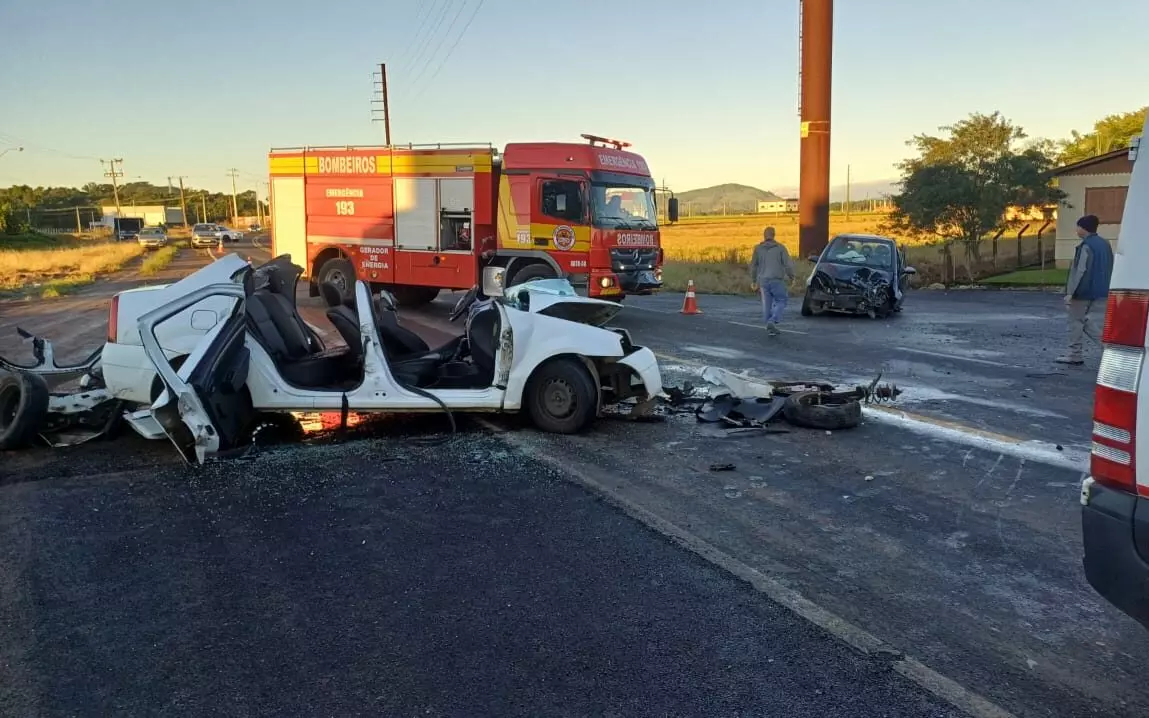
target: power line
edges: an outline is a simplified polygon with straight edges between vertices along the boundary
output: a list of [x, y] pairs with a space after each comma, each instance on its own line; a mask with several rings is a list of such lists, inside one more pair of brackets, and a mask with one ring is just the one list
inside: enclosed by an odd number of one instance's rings
[[[410, 87], [414, 87], [418, 79], [425, 71], [437, 50], [427, 55], [421, 51], [431, 46], [431, 40], [438, 31], [446, 17], [450, 9], [450, 2], [447, 0], [443, 6], [441, 15], [423, 45], [421, 46], [412, 59], [411, 65], [414, 66], [422, 59], [422, 65], [416, 72], [411, 75]], [[456, 19], [461, 12], [464, 4], [460, 4], [456, 13]]]
[[417, 92], [411, 99], [413, 101], [422, 95], [428, 85], [432, 83], [458, 46], [468, 30], [485, 1], [486, 0], [478, 0], [470, 16], [457, 37], [442, 60], [431, 75]]
[[[398, 57], [403, 57], [416, 47], [418, 38], [422, 32], [428, 25], [428, 21], [435, 11], [435, 8], [438, 6], [439, 0], [433, 0], [432, 2], [424, 3], [419, 6], [419, 13], [421, 17], [418, 21], [416, 29], [409, 38], [403, 49], [398, 55]], [[450, 0], [442, 0], [447, 3]], [[423, 10], [427, 10], [424, 14]]]
[[98, 157], [76, 154], [38, 144], [21, 137], [2, 132], [0, 132], [0, 137], [6, 141], [22, 145], [28, 150], [46, 152], [79, 161], [98, 161]]
[[[412, 85], [417, 87], [417, 91], [423, 88], [417, 85], [417, 81], [426, 71], [430, 64], [450, 35], [458, 20], [466, 6], [466, 0], [459, 5], [459, 7], [450, 23], [429, 57], [418, 77], [412, 81]], [[441, 60], [438, 67], [442, 66], [445, 60]]]

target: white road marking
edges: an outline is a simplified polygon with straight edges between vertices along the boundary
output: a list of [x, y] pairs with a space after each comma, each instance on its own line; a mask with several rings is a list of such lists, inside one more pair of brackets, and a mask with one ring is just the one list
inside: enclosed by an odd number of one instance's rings
[[1001, 368], [1021, 369], [1026, 368], [1018, 365], [966, 356], [913, 348], [894, 346], [892, 348], [898, 351], [961, 361], [969, 362]]
[[[707, 561], [745, 581], [758, 591], [802, 618], [819, 627], [864, 655], [889, 655], [893, 669], [925, 690], [975, 718], [1014, 718], [1012, 714], [988, 699], [934, 670], [912, 657], [901, 653], [873, 634], [815, 603], [784, 583], [761, 572], [687, 530], [659, 516], [611, 486], [616, 483], [614, 477], [599, 477], [588, 474], [595, 469], [588, 465], [585, 471], [544, 452], [517, 434], [506, 432], [486, 418], [478, 418], [479, 422], [517, 450], [549, 466], [557, 472], [605, 499], [628, 515]], [[768, 559], [777, 568], [788, 572], [791, 568]]]
[[1087, 450], [1076, 448], [1064, 448], [1059, 451], [1056, 444], [1035, 440], [1023, 440], [1001, 434], [983, 431], [955, 423], [946, 422], [887, 408], [863, 406], [863, 415], [868, 420], [902, 428], [912, 432], [1024, 460], [1073, 471], [1088, 471], [1090, 456]]
[[[679, 311], [657, 309], [646, 307], [638, 307], [633, 305], [629, 305], [625, 308], [649, 312], [671, 315], [680, 314]], [[720, 319], [716, 320], [745, 327], [765, 330], [765, 325], [746, 323], [732, 320]], [[805, 332], [779, 327], [779, 331], [787, 333], [806, 335], [809, 333]], [[705, 317], [707, 316], [704, 312], [701, 316]]]
[[[1075, 471], [1087, 470], [1089, 463], [1089, 452], [1082, 448], [1064, 448], [1059, 451], [1056, 444], [1034, 440], [1025, 440], [998, 433], [986, 431], [954, 422], [945, 421], [883, 406], [864, 406], [863, 411], [865, 417], [876, 422], [894, 426], [916, 433], [942, 439], [961, 445], [977, 448], [1059, 468], [1065, 468]], [[688, 368], [700, 369], [710, 366], [690, 359], [655, 352], [660, 362], [665, 361], [676, 370]], [[972, 398], [970, 403], [980, 403]], [[960, 401], [966, 397], [954, 397]], [[997, 408], [1009, 409], [1008, 405]]]
[[[903, 402], [910, 404], [938, 401], [954, 401], [1023, 414], [1035, 417], [1057, 419], [1068, 419], [1065, 415], [1055, 412], [1014, 402], [1001, 401], [961, 395], [947, 392], [923, 385], [903, 384], [898, 384], [907, 394]], [[860, 379], [848, 383], [857, 384], [867, 384], [870, 379]]]
[[[731, 324], [762, 330], [764, 331], [767, 328], [761, 324], [755, 324], [747, 323], [731, 320], [721, 320], [726, 321]], [[777, 327], [778, 331], [785, 333], [803, 335], [807, 335], [810, 333], [801, 331], [789, 329], [782, 327]]]

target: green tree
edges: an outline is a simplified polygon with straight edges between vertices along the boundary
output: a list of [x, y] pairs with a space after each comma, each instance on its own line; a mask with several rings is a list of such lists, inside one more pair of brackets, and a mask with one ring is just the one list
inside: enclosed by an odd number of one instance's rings
[[952, 125], [939, 128], [945, 136], [917, 135], [906, 143], [917, 151], [917, 156], [899, 163], [901, 173], [900, 192], [892, 197], [894, 208], [889, 221], [892, 230], [909, 234], [961, 240], [965, 246], [968, 260], [977, 258], [981, 239], [987, 234], [1006, 225], [1005, 214], [1008, 207], [1045, 207], [1060, 200], [1065, 195], [1051, 185], [1049, 172], [1054, 166], [1049, 143], [1040, 141], [1025, 143], [1027, 137], [1023, 130], [996, 112], [990, 115], [975, 113]]
[[1132, 137], [1140, 135], [1144, 127], [1149, 106], [1133, 111], [1109, 115], [1095, 122], [1092, 131], [1084, 134], [1074, 130], [1069, 139], [1060, 141], [1058, 160], [1060, 164], [1070, 164], [1118, 149], [1128, 147]]

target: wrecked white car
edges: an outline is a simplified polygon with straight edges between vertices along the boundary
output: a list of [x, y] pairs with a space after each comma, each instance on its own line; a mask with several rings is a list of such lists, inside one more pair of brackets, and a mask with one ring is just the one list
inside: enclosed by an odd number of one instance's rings
[[200, 463], [213, 454], [243, 445], [268, 414], [295, 412], [388, 413], [429, 412], [525, 412], [536, 426], [548, 432], [575, 433], [587, 428], [605, 405], [632, 399], [649, 403], [662, 393], [660, 369], [652, 351], [634, 345], [626, 331], [603, 327], [619, 310], [618, 304], [578, 296], [565, 280], [530, 282], [502, 291], [502, 269], [492, 268], [455, 306], [450, 320], [466, 319], [462, 335], [434, 349], [399, 324], [394, 299], [385, 292], [373, 295], [367, 282], [357, 282], [353, 303], [330, 298], [326, 314], [347, 345], [328, 349], [299, 313], [294, 299], [301, 270], [285, 255], [255, 269], [233, 253], [170, 286], [128, 291], [113, 298], [108, 341], [87, 367], [59, 369], [51, 362], [30, 366], [0, 363], [14, 378], [0, 385], [0, 449], [59, 428], [69, 421], [52, 410], [73, 395], [48, 395], [45, 374], [67, 370], [85, 375], [86, 413], [110, 405], [139, 433], [148, 438], [170, 437], [186, 461]]

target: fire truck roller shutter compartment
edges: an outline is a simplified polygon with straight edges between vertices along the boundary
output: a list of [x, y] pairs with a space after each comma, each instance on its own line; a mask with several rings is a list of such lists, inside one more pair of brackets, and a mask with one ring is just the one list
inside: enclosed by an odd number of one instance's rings
[[305, 203], [305, 190], [303, 177], [273, 177], [271, 181], [272, 211], [272, 239], [273, 255], [290, 254], [292, 261], [299, 266], [307, 266], [306, 210]]
[[414, 250], [435, 251], [439, 234], [439, 211], [437, 193], [437, 180], [429, 178], [405, 178], [395, 177], [394, 182], [395, 239], [396, 246], [405, 250]]

